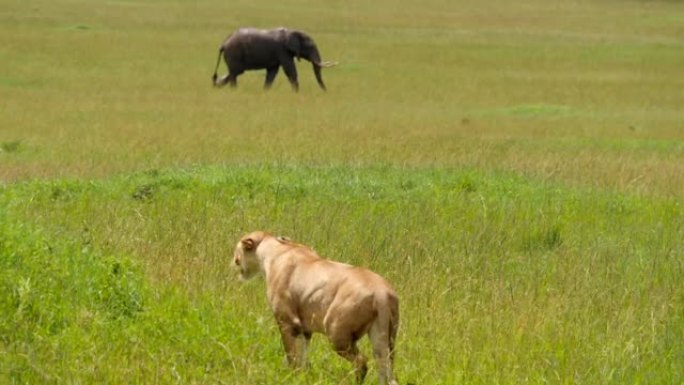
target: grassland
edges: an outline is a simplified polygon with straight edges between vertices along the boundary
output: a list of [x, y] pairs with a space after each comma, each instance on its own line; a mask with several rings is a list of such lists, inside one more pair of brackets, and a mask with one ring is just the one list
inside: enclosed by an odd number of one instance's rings
[[[238, 283], [229, 263], [234, 242], [244, 232], [263, 228], [312, 245], [324, 256], [372, 268], [392, 280], [402, 299], [402, 318], [396, 367], [401, 383], [432, 384], [676, 384], [684, 383], [684, 91], [684, 5], [669, 1], [383, 1], [203, 2], [163, 1], [3, 1], [0, 10], [0, 384], [324, 384], [353, 383], [349, 365], [334, 355], [322, 337], [314, 339], [311, 370], [294, 374], [283, 363], [280, 343], [265, 300], [263, 282]], [[220, 40], [238, 25], [299, 27], [315, 37], [325, 60], [340, 60], [340, 66], [323, 72], [329, 91], [320, 92], [306, 63], [299, 64], [301, 90], [294, 94], [281, 74], [270, 92], [262, 91], [263, 73], [242, 75], [238, 89], [211, 89], [210, 78]]]

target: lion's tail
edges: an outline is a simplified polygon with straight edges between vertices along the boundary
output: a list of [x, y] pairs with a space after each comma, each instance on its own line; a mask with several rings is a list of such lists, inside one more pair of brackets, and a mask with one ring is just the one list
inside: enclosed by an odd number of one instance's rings
[[399, 301], [396, 295], [391, 292], [386, 292], [381, 294], [377, 294], [375, 299], [377, 312], [377, 317], [374, 325], [371, 329], [369, 335], [373, 348], [374, 354], [379, 366], [380, 376], [389, 384], [397, 384], [392, 368], [394, 360], [396, 336], [399, 326]]
[[389, 318], [387, 326], [388, 328], [388, 344], [390, 351], [390, 358], [393, 363], [394, 360], [395, 344], [396, 336], [398, 331], [399, 325], [399, 302], [398, 298], [394, 295], [388, 295], [389, 309]]

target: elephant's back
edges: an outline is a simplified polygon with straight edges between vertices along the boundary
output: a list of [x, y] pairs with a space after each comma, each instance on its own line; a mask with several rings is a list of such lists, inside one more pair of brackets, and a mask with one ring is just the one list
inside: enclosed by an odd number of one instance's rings
[[221, 46], [225, 48], [257, 44], [268, 44], [274, 42], [280, 30], [268, 30], [250, 27], [241, 27], [228, 36]]

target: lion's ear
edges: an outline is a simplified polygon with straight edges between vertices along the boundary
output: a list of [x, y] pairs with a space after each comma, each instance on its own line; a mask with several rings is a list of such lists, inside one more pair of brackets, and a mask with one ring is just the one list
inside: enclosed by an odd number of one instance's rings
[[246, 238], [241, 240], [241, 243], [244, 251], [250, 251], [254, 249], [255, 245], [255, 241], [251, 238]]

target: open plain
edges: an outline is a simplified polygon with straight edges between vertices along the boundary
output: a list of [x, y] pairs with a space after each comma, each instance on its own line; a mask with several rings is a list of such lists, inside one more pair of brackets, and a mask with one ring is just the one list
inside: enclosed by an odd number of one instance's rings
[[[353, 384], [351, 365], [335, 355], [320, 335], [312, 340], [311, 369], [294, 373], [285, 364], [278, 332], [265, 299], [263, 279], [240, 283], [230, 263], [238, 236], [260, 228], [312, 246], [323, 256], [373, 269], [393, 283], [401, 299], [402, 324], [399, 331], [395, 372], [403, 384], [684, 384], [684, 3], [676, 1], [445, 0], [310, 1], [0, 0], [0, 384]], [[300, 28], [314, 37], [324, 59], [340, 63], [322, 73], [329, 91], [319, 90], [309, 63], [298, 62], [300, 90], [294, 93], [281, 72], [270, 91], [263, 90], [264, 71], [245, 73], [236, 89], [211, 87], [211, 76], [220, 42], [237, 26]], [[373, 383], [377, 374], [372, 367], [366, 382]]]

